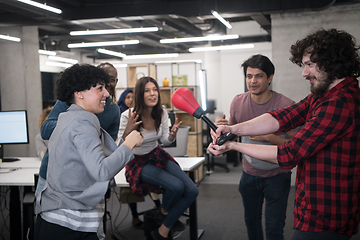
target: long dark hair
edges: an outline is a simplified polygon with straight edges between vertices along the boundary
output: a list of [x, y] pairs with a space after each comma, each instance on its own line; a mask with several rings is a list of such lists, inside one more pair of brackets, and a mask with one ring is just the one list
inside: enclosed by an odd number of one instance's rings
[[[157, 104], [153, 107], [151, 114], [151, 116], [155, 121], [155, 127], [157, 132], [158, 132], [161, 122], [163, 111], [159, 89], [159, 85], [158, 85], [157, 81], [150, 77], [142, 77], [136, 82], [135, 89], [135, 105], [134, 110], [139, 116], [138, 122], [139, 121], [140, 121], [142, 116], [147, 108], [144, 99], [145, 86], [148, 82], [152, 82], [156, 87], [158, 92], [158, 100]], [[139, 124], [139, 130], [142, 126], [142, 124]]]

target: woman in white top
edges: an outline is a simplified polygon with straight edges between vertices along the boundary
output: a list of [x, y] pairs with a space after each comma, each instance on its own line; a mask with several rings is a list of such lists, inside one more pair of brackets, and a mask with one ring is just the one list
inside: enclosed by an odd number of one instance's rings
[[178, 129], [181, 123], [176, 119], [171, 131], [169, 131], [168, 120], [168, 115], [165, 107], [162, 106], [157, 81], [150, 77], [143, 77], [138, 80], [135, 87], [135, 107], [124, 112], [121, 116], [118, 138], [124, 140], [129, 133], [134, 130], [139, 130], [143, 137], [143, 143], [141, 147], [134, 148], [133, 151], [135, 158], [126, 165], [126, 178], [129, 183], [132, 190], [137, 195], [141, 196], [151, 192], [159, 193], [163, 192], [162, 206], [159, 212], [159, 217], [163, 220], [159, 229], [154, 230], [151, 234], [154, 240], [158, 240], [167, 239], [170, 229], [176, 226], [178, 230], [184, 230], [184, 226], [178, 219], [197, 197], [198, 193], [198, 189], [192, 180], [184, 173], [176, 162], [158, 143], [158, 138], [166, 146], [175, 140]]

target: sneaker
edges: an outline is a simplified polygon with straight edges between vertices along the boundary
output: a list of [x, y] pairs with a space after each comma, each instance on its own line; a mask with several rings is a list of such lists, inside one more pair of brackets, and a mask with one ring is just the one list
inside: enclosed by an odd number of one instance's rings
[[160, 208], [158, 211], [158, 209], [154, 211], [153, 219], [155, 220], [156, 224], [161, 225], [163, 222], [166, 216], [162, 214]]
[[184, 231], [185, 229], [185, 225], [179, 220], [177, 220], [173, 226], [172, 229], [174, 231]]
[[142, 229], [144, 228], [144, 224], [142, 220], [141, 222], [141, 220], [137, 218], [138, 219], [133, 219], [132, 223], [133, 227], [134, 227], [138, 229]]
[[158, 229], [156, 229], [151, 232], [151, 236], [153, 239], [154, 240], [166, 240], [170, 238], [166, 238], [160, 235], [158, 231]]

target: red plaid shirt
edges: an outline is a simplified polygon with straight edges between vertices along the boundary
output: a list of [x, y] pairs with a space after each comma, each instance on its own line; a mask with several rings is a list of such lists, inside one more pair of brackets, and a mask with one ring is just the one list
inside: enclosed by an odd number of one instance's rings
[[360, 93], [358, 81], [352, 77], [344, 80], [319, 97], [315, 97], [311, 94], [300, 102], [288, 107], [269, 113], [278, 120], [280, 127], [279, 132], [286, 132], [297, 126], [305, 125], [289, 142], [279, 146], [277, 159], [281, 168], [289, 169], [297, 167], [295, 204], [294, 209], [294, 228], [303, 231], [316, 232], [325, 231], [353, 235], [357, 233], [360, 219], [360, 112]]
[[166, 165], [168, 160], [173, 161], [178, 164], [173, 158], [170, 154], [169, 154], [162, 148], [161, 148], [159, 144], [156, 148], [149, 153], [144, 155], [135, 155], [134, 159], [131, 160], [126, 166], [125, 176], [127, 181], [130, 185], [130, 187], [134, 194], [139, 196], [143, 196], [151, 192], [158, 193], [162, 193], [163, 189], [159, 186], [154, 185], [147, 183], [141, 181], [141, 177], [140, 175], [143, 167], [148, 164], [150, 160], [153, 160], [154, 165], [166, 171]]

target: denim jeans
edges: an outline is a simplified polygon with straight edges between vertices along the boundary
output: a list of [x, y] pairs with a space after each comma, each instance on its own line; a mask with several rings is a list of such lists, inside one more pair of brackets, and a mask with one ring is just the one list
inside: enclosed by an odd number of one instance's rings
[[39, 176], [35, 192], [35, 197], [36, 199], [39, 194], [40, 194], [44, 187], [46, 182], [46, 180]]
[[311, 240], [348, 240], [352, 237], [351, 236], [338, 233], [330, 232], [309, 232], [301, 231], [297, 229], [295, 229], [294, 234], [292, 240], [304, 240], [302, 239]]
[[176, 221], [177, 221], [184, 212], [193, 202], [196, 198], [198, 194], [198, 189], [192, 180], [188, 176], [177, 164], [170, 160], [167, 163], [167, 171], [163, 170], [150, 163], [144, 166], [141, 172], [141, 181], [159, 186], [164, 189], [162, 205], [163, 209], [168, 212], [163, 222], [166, 227], [171, 229]]
[[265, 224], [266, 240], [284, 240], [283, 230], [285, 223], [287, 204], [288, 197], [290, 189], [291, 176], [291, 172], [283, 173], [267, 178], [253, 176], [243, 172], [239, 186], [239, 191], [242, 196], [244, 208], [245, 221], [249, 240], [263, 240], [262, 217], [262, 207], [265, 198]]

